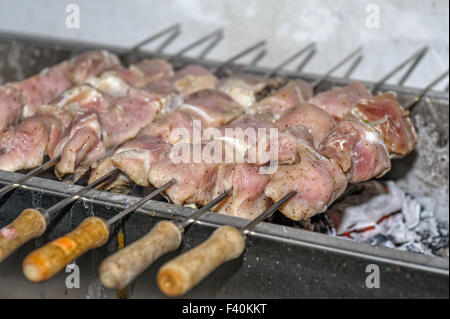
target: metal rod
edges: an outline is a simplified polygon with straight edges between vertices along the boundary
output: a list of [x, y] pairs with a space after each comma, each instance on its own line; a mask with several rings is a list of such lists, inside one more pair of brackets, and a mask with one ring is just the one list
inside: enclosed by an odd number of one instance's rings
[[176, 33], [180, 31], [181, 25], [180, 23], [177, 23], [173, 25], [153, 35], [152, 35], [138, 43], [126, 52], [120, 55], [123, 57], [133, 52], [134, 52], [138, 51], [141, 47], [151, 42], [156, 40], [165, 35], [169, 33]]
[[412, 73], [423, 58], [427, 52], [427, 50], [424, 50], [415, 60], [411, 66], [408, 69], [403, 76], [398, 82], [398, 85], [403, 86], [406, 81]]
[[233, 189], [229, 189], [202, 207], [190, 216], [185, 219], [177, 224], [177, 225], [182, 232], [187, 226], [188, 226], [198, 219], [215, 206], [221, 202], [227, 197], [228, 197], [232, 190]]
[[66, 198], [49, 208], [45, 210], [45, 213], [49, 216], [55, 212], [56, 212], [62, 209], [66, 206], [77, 200], [81, 197], [88, 193], [91, 190], [102, 184], [108, 180], [110, 178], [120, 172], [120, 170], [116, 168], [95, 181], [85, 186], [80, 190], [72, 195]]
[[312, 42], [297, 52], [290, 56], [279, 64], [274, 68], [267, 74], [266, 74], [265, 78], [270, 78], [275, 75], [288, 64], [295, 60], [306, 52], [314, 48], [316, 44], [314, 43], [316, 42]]
[[211, 72], [216, 73], [217, 73], [221, 70], [237, 60], [261, 47], [266, 45], [266, 41], [262, 40], [236, 54], [227, 60], [222, 63]]
[[317, 52], [317, 50], [316, 49], [312, 49], [307, 55], [301, 62], [298, 66], [296, 70], [297, 73], [301, 73], [306, 66], [309, 62], [314, 56]]
[[24, 176], [17, 181], [9, 184], [0, 189], [0, 198], [9, 192], [22, 185], [26, 182], [31, 178], [37, 175], [53, 166], [60, 158], [60, 154], [58, 156], [44, 163], [38, 167], [33, 169]]
[[206, 48], [201, 51], [197, 58], [201, 60], [204, 60], [209, 53], [222, 41], [224, 37], [222, 33], [221, 35], [216, 37], [210, 44], [206, 46]]
[[449, 75], [449, 70], [447, 70], [428, 85], [415, 97], [404, 105], [404, 109], [411, 110], [427, 93], [430, 89], [431, 89], [438, 83], [442, 80]]
[[121, 219], [130, 213], [134, 211], [150, 200], [154, 197], [162, 192], [177, 182], [173, 179], [167, 183], [142, 198], [134, 204], [125, 209], [118, 214], [111, 218], [106, 221], [106, 224], [108, 227], [117, 221]]
[[246, 235], [252, 231], [258, 224], [269, 217], [282, 206], [289, 200], [294, 196], [295, 196], [297, 192], [293, 191], [291, 191], [281, 199], [274, 203], [266, 210], [255, 219], [250, 222], [240, 230], [245, 235]]
[[350, 77], [354, 72], [358, 66], [359, 66], [363, 59], [364, 58], [363, 55], [359, 55], [361, 56], [358, 56], [347, 71], [344, 76], [345, 79], [349, 79]]
[[372, 90], [372, 93], [375, 94], [378, 90], [381, 85], [382, 85], [394, 75], [402, 69], [409, 63], [413, 60], [418, 59], [422, 54], [423, 56], [428, 49], [427, 45], [416, 52], [415, 53], [400, 64], [391, 71], [389, 72], [377, 82]]
[[361, 52], [363, 48], [361, 47], [359, 47], [335, 65], [331, 68], [330, 68], [328, 72], [327, 72], [313, 83], [312, 86], [313, 90], [314, 89], [321, 83], [325, 80], [335, 71], [343, 65]]
[[219, 36], [223, 36], [223, 32], [224, 32], [222, 28], [220, 28], [199, 39], [185, 47], [180, 50], [169, 58], [166, 60], [170, 62], [178, 58], [184, 54], [185, 53], [211, 39]]
[[169, 37], [158, 46], [155, 51], [158, 54], [162, 54], [162, 53], [168, 45], [169, 46], [181, 33], [181, 31], [177, 31], [177, 32], [172, 33]]
[[253, 67], [257, 66], [257, 64], [267, 55], [267, 51], [268, 50], [264, 49], [260, 51], [250, 63], [249, 65]]

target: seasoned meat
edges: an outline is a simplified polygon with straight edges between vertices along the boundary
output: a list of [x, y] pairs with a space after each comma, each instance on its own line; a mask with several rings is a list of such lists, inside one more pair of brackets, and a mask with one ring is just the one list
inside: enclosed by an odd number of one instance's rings
[[69, 63], [70, 72], [72, 80], [74, 83], [79, 85], [85, 82], [88, 77], [92, 76], [96, 76], [106, 71], [121, 68], [120, 62], [117, 56], [107, 51], [103, 50], [97, 51], [87, 51], [73, 58]]
[[19, 118], [21, 111], [22, 107], [25, 103], [25, 100], [19, 89], [13, 86], [7, 85], [5, 86], [0, 86], [0, 133], [4, 131], [8, 126], [15, 123]]
[[146, 85], [147, 84], [167, 79], [173, 76], [174, 72], [171, 64], [166, 61], [162, 59], [144, 59], [136, 64], [130, 65], [130, 70], [137, 69], [143, 73]]
[[[149, 177], [150, 183], [156, 187], [160, 187], [174, 178], [178, 182], [167, 189], [165, 193], [175, 205], [191, 204], [191, 203], [203, 205], [207, 203], [210, 199], [216, 182], [218, 168], [219, 164], [211, 163], [206, 163], [202, 161], [198, 163], [191, 161], [187, 163], [174, 161], [169, 155], [164, 159], [156, 162], [151, 165]], [[188, 147], [192, 147], [190, 144]]]
[[106, 149], [121, 144], [126, 141], [135, 137], [141, 128], [153, 121], [157, 111], [157, 106], [159, 109], [159, 101], [157, 101], [155, 107], [147, 96], [139, 91], [133, 89], [128, 96], [122, 97], [115, 100], [112, 107], [107, 112], [99, 113], [99, 119], [102, 129], [102, 140]]
[[238, 117], [243, 113], [243, 109], [226, 94], [216, 90], [206, 89], [194, 93], [185, 98], [184, 103], [179, 108], [179, 110], [191, 115], [196, 118], [201, 120], [204, 125], [208, 127], [215, 127], [227, 124]]
[[37, 116], [26, 119], [16, 126], [0, 134], [0, 170], [13, 171], [30, 168], [41, 165], [48, 147], [54, 147], [55, 142], [60, 138], [61, 130], [58, 122], [50, 117]]
[[305, 102], [293, 107], [284, 113], [281, 117], [274, 125], [281, 130], [283, 130], [293, 126], [301, 125], [307, 128], [310, 132], [314, 140], [313, 144], [316, 149], [319, 146], [323, 139], [328, 136], [335, 125], [336, 124], [333, 118], [327, 113], [315, 105]]
[[91, 150], [95, 150], [97, 154], [99, 147], [103, 154], [105, 150], [101, 140], [101, 127], [97, 115], [92, 113], [81, 116], [81, 118], [75, 120], [72, 126], [67, 131], [65, 135], [58, 144], [57, 149], [60, 149], [61, 158], [55, 167], [55, 174], [60, 178], [63, 176], [74, 172], [77, 165], [84, 160]]
[[364, 181], [375, 177], [379, 177], [385, 174], [390, 169], [391, 165], [388, 152], [382, 140], [374, 129], [368, 125], [358, 120], [345, 120], [338, 123], [336, 127], [330, 135], [324, 141], [318, 151], [324, 156], [335, 161], [347, 175], [349, 182], [356, 183]]
[[[194, 118], [188, 114], [181, 111], [176, 111], [167, 116], [163, 117], [147, 125], [142, 129], [140, 134], [145, 135], [149, 135], [155, 137], [160, 138], [169, 144], [173, 145], [179, 142], [191, 142], [193, 134], [193, 122]], [[176, 128], [179, 132], [184, 134], [177, 134]]]
[[169, 82], [171, 83], [185, 96], [201, 90], [208, 89], [215, 89], [219, 80], [210, 72], [204, 68], [200, 66], [196, 65], [189, 65], [177, 72], [176, 72], [174, 76], [169, 78]]
[[146, 135], [141, 135], [135, 139], [127, 142], [115, 151], [114, 155], [110, 158], [113, 165], [118, 168], [129, 177], [132, 181], [141, 186], [149, 186], [149, 175], [152, 164], [160, 160], [166, 159], [167, 152], [170, 152], [170, 145], [160, 139]]
[[12, 83], [11, 86], [13, 86], [21, 91], [24, 101], [21, 111], [21, 116], [24, 118], [33, 116], [41, 105], [51, 102], [54, 98], [67, 89], [72, 86], [72, 84], [69, 78], [69, 66], [68, 62], [64, 62], [44, 70], [39, 74], [17, 83]]
[[284, 165], [279, 167], [278, 171], [270, 176], [270, 180], [265, 189], [265, 194], [274, 201], [278, 201], [291, 191], [297, 191], [296, 195], [280, 208], [280, 211], [287, 217], [294, 220], [299, 220], [306, 219], [318, 213], [325, 211], [330, 204], [340, 195], [344, 192], [347, 186], [347, 181], [345, 175], [335, 163], [319, 156], [313, 153], [308, 154], [300, 154], [301, 161], [292, 165]]
[[404, 110], [402, 106], [398, 102], [393, 93], [386, 93], [367, 100], [362, 100], [353, 107], [351, 111], [352, 115], [357, 117], [368, 123], [377, 130], [382, 137], [387, 148], [390, 154], [395, 157], [400, 157], [409, 154], [414, 148], [417, 143], [418, 138], [414, 127], [409, 117], [409, 112]]
[[220, 166], [217, 175], [217, 180], [214, 193], [214, 197], [219, 195], [231, 187], [233, 188], [232, 194], [223, 202], [216, 207], [214, 211], [233, 216], [249, 219], [254, 219], [266, 209], [270, 203], [270, 199], [265, 196], [264, 192], [265, 188], [269, 181], [269, 176], [260, 173], [257, 168], [246, 163], [242, 163], [235, 165], [225, 164]]
[[247, 109], [247, 113], [249, 114], [271, 122], [275, 122], [288, 110], [311, 98], [313, 93], [312, 88], [309, 83], [299, 80], [292, 80], [282, 88], [273, 94], [263, 99]]
[[219, 90], [227, 94], [234, 99], [234, 101], [240, 105], [245, 109], [247, 109], [253, 105], [256, 101], [257, 94], [272, 85], [273, 81], [265, 78], [253, 75], [247, 74], [243, 74], [225, 78], [220, 81], [218, 86]]
[[309, 102], [321, 108], [331, 115], [336, 119], [340, 119], [351, 110], [354, 105], [363, 99], [370, 99], [372, 96], [370, 92], [359, 82], [354, 82], [344, 87], [338, 87], [328, 91], [322, 92], [309, 99], [308, 103]]

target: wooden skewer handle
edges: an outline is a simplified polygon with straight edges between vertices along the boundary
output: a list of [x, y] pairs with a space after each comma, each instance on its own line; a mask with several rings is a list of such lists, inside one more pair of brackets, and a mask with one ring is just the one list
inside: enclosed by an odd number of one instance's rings
[[42, 247], [30, 253], [25, 259], [23, 263], [23, 272], [27, 279], [33, 282], [40, 282], [49, 279], [63, 269], [67, 265], [87, 251], [104, 245], [107, 241], [109, 236], [109, 230], [106, 224], [102, 219], [95, 217], [89, 217], [84, 220], [74, 231], [49, 243]]
[[105, 287], [110, 288], [120, 289], [126, 286], [152, 264], [156, 260], [162, 255], [174, 250], [180, 246], [182, 239], [182, 235], [179, 229], [173, 222], [167, 221], [159, 221], [149, 233], [132, 244], [120, 250], [103, 261], [99, 268], [99, 276], [102, 283]]
[[225, 262], [238, 257], [243, 253], [245, 245], [245, 238], [239, 230], [231, 226], [222, 226], [213, 233], [210, 238], [193, 249], [181, 255], [165, 264], [160, 270], [157, 276], [157, 283], [162, 292], [169, 296], [178, 296], [186, 293], [218, 267]]
[[46, 219], [40, 211], [35, 209], [26, 209], [11, 223], [0, 230], [0, 263], [17, 249], [30, 240], [39, 237], [45, 232], [47, 224]]

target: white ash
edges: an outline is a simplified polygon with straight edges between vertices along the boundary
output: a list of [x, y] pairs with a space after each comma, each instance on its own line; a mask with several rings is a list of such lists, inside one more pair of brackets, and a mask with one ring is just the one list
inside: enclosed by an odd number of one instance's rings
[[[438, 222], [433, 209], [437, 207], [436, 198], [429, 197], [417, 198], [406, 193], [393, 181], [386, 182], [389, 192], [375, 196], [366, 202], [348, 206], [343, 212], [342, 221], [337, 230], [337, 234], [350, 233], [350, 237], [355, 240], [376, 245], [381, 245], [417, 253], [441, 255], [448, 258], [448, 239], [449, 233], [444, 224]], [[366, 230], [369, 226], [374, 229]]]

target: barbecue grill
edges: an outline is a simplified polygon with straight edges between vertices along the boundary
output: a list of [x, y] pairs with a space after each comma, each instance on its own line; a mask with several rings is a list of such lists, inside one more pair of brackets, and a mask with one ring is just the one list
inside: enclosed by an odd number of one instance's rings
[[[244, 256], [225, 264], [185, 296], [187, 298], [254, 298], [375, 297], [427, 298], [448, 297], [448, 284], [449, 264], [448, 258], [402, 251], [396, 249], [372, 245], [273, 223], [266, 222], [258, 225], [251, 233]], [[163, 219], [181, 220], [193, 212], [191, 208], [172, 205], [162, 199], [150, 201], [114, 228], [108, 244], [81, 257], [76, 262], [80, 270], [80, 288], [69, 289], [66, 285], [67, 272], [63, 272], [46, 282], [32, 285], [22, 276], [21, 265], [27, 253], [75, 228], [85, 218], [93, 215], [108, 219], [134, 202], [150, 190], [137, 187], [128, 195], [99, 191], [92, 191], [74, 204], [52, 224], [44, 235], [24, 246], [0, 264], [0, 297], [43, 298], [159, 298], [164, 296], [157, 287], [155, 278], [158, 270], [163, 263], [204, 241], [214, 229], [223, 225], [242, 227], [246, 220], [224, 215], [208, 214], [192, 225], [185, 235], [181, 247], [157, 261], [124, 291], [119, 292], [103, 288], [99, 282], [97, 268], [101, 261], [119, 248], [119, 236], [125, 235], [125, 243], [131, 243], [146, 234], [154, 224]], [[448, 92], [430, 91], [427, 95], [428, 102], [423, 99], [411, 112], [419, 133], [419, 143], [415, 151], [405, 158], [394, 161], [392, 170], [385, 178], [394, 180], [408, 193], [414, 196], [430, 196], [436, 200], [435, 213], [448, 232], [448, 186], [449, 180], [448, 147], [449, 103]], [[0, 82], [20, 80], [82, 51], [99, 47], [93, 44], [70, 42], [11, 34], [0, 34]], [[24, 209], [30, 207], [48, 207], [79, 190], [81, 186], [56, 181], [51, 173], [44, 173], [0, 199], [0, 225], [7, 225]], [[177, 68], [195, 62], [210, 69], [220, 66], [220, 62], [203, 59], [221, 37], [217, 37], [196, 59], [179, 55], [172, 61]], [[418, 89], [382, 84], [379, 90], [396, 92], [400, 102], [405, 103], [420, 93]], [[348, 77], [360, 61], [356, 60], [344, 78], [329, 77], [317, 87], [318, 92], [350, 83]], [[380, 269], [380, 288], [367, 288], [365, 284], [367, 275], [366, 266], [376, 264]], [[161, 50], [170, 42], [166, 42], [153, 52], [135, 50], [126, 58], [133, 61], [150, 56], [169, 58]], [[313, 83], [322, 77], [318, 75], [278, 70], [277, 75], [282, 78], [301, 78]], [[23, 174], [0, 171], [0, 183], [5, 184], [18, 180]], [[266, 74], [269, 70], [253, 64], [244, 66], [246, 71], [256, 74]], [[101, 47], [114, 53], [125, 54], [127, 49], [114, 47]], [[233, 63], [227, 70], [236, 70], [242, 66]], [[376, 83], [363, 83], [369, 88], [375, 87]], [[412, 73], [412, 67], [406, 74]]]

